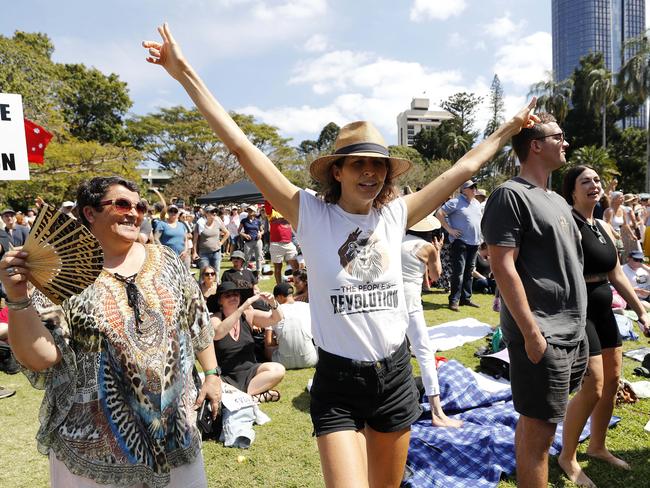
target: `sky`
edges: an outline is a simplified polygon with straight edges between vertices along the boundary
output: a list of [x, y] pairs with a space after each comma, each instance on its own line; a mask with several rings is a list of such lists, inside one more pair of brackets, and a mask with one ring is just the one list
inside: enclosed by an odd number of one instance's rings
[[[155, 27], [166, 20], [186, 56], [225, 108], [256, 116], [257, 120], [276, 126], [295, 146], [305, 139], [316, 139], [323, 126], [332, 121], [340, 125], [357, 120], [370, 120], [381, 130], [388, 144], [396, 144], [396, 115], [409, 108], [412, 97], [429, 97], [432, 109], [439, 107], [440, 101], [459, 91], [470, 91], [487, 98], [492, 77], [497, 73], [504, 87], [506, 114], [511, 115], [527, 102], [530, 85], [547, 77], [552, 67], [551, 0], [145, 0], [79, 1], [24, 0], [4, 3], [0, 24], [0, 35], [12, 36], [15, 30], [46, 33], [55, 44], [54, 61], [87, 64], [107, 73], [116, 73], [128, 85], [133, 104], [130, 114], [148, 114], [162, 107], [192, 104], [180, 86], [159, 67], [147, 64], [141, 40], [159, 38]], [[488, 106], [483, 103], [475, 127], [482, 132], [488, 118]]]

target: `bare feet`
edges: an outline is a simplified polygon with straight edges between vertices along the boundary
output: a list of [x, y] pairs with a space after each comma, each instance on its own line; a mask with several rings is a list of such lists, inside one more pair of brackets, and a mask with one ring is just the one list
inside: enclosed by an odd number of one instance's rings
[[587, 477], [575, 458], [568, 460], [558, 457], [558, 463], [568, 478], [579, 487], [588, 488], [598, 488], [589, 477]]
[[626, 470], [631, 470], [631, 468], [627, 462], [615, 456], [610, 452], [606, 449], [599, 450], [595, 451], [591, 451], [588, 449], [586, 453], [589, 456], [606, 462], [618, 468]]
[[457, 428], [463, 425], [463, 420], [452, 419], [448, 417], [442, 412], [438, 414], [432, 412], [432, 425], [435, 427], [442, 427]]

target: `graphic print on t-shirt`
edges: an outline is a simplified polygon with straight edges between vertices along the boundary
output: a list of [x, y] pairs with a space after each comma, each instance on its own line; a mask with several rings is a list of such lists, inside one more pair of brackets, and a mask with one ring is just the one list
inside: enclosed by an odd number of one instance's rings
[[388, 254], [381, 242], [374, 238], [372, 234], [365, 234], [357, 227], [348, 237], [344, 244], [339, 248], [338, 252], [342, 268], [354, 277], [365, 282], [370, 282], [375, 280], [383, 274], [388, 267]]
[[393, 283], [386, 282], [374, 283], [377, 279], [385, 273], [389, 266], [389, 256], [385, 245], [372, 234], [365, 233], [358, 227], [350, 233], [342, 246], [338, 249], [339, 261], [342, 268], [352, 277], [362, 281], [362, 284], [351, 284], [336, 290], [337, 294], [329, 295], [335, 314], [346, 315], [398, 308], [398, 295], [397, 286]]

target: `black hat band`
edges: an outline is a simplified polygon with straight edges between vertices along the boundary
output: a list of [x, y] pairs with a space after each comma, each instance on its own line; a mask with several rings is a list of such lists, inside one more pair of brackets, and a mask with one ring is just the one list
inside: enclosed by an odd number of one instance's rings
[[387, 148], [379, 144], [373, 143], [359, 143], [346, 146], [336, 150], [334, 154], [339, 155], [347, 155], [360, 152], [373, 152], [378, 153], [384, 156], [389, 157], [389, 153]]

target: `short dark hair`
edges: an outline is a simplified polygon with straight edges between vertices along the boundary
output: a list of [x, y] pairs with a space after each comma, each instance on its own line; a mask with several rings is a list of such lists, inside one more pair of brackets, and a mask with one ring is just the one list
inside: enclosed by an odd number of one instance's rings
[[82, 182], [78, 188], [76, 200], [79, 218], [84, 225], [89, 228], [91, 227], [83, 212], [84, 208], [88, 206], [92, 207], [99, 212], [103, 212], [103, 207], [100, 203], [108, 191], [110, 187], [118, 185], [124, 187], [133, 192], [139, 193], [138, 185], [132, 181], [123, 178], [118, 176], [111, 176], [107, 177], [95, 177], [89, 180]]
[[536, 115], [541, 120], [531, 128], [523, 128], [519, 133], [512, 137], [512, 146], [520, 162], [523, 163], [527, 160], [529, 153], [531, 141], [545, 136], [542, 126], [550, 123], [557, 122], [553, 115], [545, 112], [542, 112]]
[[[373, 201], [372, 207], [378, 209], [393, 200], [397, 197], [397, 190], [394, 184], [391, 165], [386, 158], [385, 160], [387, 171], [383, 187]], [[327, 180], [323, 184], [322, 192], [325, 202], [336, 204], [340, 200], [342, 191], [340, 182], [336, 180], [330, 166], [330, 170], [327, 174]], [[345, 161], [345, 157], [341, 157], [331, 165], [342, 168]]]
[[306, 283], [308, 283], [307, 272], [305, 269], [297, 269], [292, 272], [293, 277], [297, 277], [298, 278], [302, 281]]
[[573, 206], [574, 202], [573, 197], [573, 192], [575, 188], [575, 184], [577, 179], [585, 170], [590, 169], [594, 170], [590, 166], [584, 165], [579, 165], [569, 168], [565, 173], [562, 184], [562, 195], [569, 205]]

